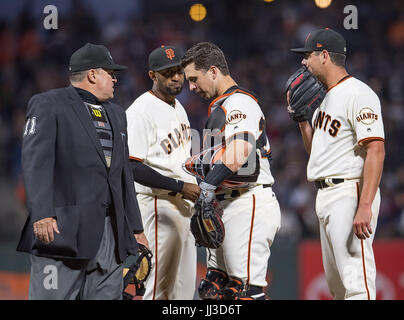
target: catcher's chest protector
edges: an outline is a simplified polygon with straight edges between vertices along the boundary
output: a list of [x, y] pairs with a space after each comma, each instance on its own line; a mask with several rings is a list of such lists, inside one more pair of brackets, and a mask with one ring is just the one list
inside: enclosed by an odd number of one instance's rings
[[[207, 172], [221, 156], [224, 151], [226, 146], [225, 135], [225, 126], [231, 121], [237, 121], [237, 118], [247, 117], [246, 115], [234, 113], [227, 116], [224, 106], [225, 101], [235, 93], [239, 93], [247, 95], [257, 101], [257, 98], [255, 94], [247, 90], [237, 86], [233, 86], [227, 90], [224, 94], [213, 101], [209, 107], [208, 113], [209, 117], [205, 125], [205, 128], [203, 136], [203, 151], [201, 152], [204, 166], [204, 177], [207, 173]], [[247, 166], [247, 163], [255, 163], [254, 171], [247, 174], [242, 174], [239, 172], [235, 174], [226, 186], [229, 187], [241, 187], [247, 183], [255, 182], [256, 181], [260, 171], [260, 164], [257, 152], [251, 153], [247, 162], [243, 167]], [[262, 135], [255, 143], [257, 149], [261, 148], [266, 143], [265, 139], [261, 139]], [[248, 140], [249, 138], [248, 133], [241, 133], [234, 136], [234, 138]], [[229, 143], [231, 139], [226, 142]]]

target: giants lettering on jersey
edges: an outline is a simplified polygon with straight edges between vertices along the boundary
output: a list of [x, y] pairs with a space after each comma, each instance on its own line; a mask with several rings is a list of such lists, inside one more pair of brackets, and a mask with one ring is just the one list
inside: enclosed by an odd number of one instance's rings
[[336, 119], [332, 119], [332, 117], [328, 114], [322, 111], [319, 111], [316, 118], [314, 122], [314, 129], [319, 129], [319, 130], [323, 129], [325, 133], [326, 132], [328, 128], [328, 132], [332, 137], [336, 137], [338, 133], [341, 126], [341, 122], [340, 121]]
[[160, 145], [166, 154], [170, 154], [173, 150], [173, 148], [177, 148], [182, 144], [185, 142], [189, 141], [191, 139], [191, 135], [190, 126], [186, 124], [182, 123], [181, 124], [181, 128], [176, 128], [175, 127], [174, 132], [170, 132], [167, 136], [167, 138], [163, 139], [160, 143]]

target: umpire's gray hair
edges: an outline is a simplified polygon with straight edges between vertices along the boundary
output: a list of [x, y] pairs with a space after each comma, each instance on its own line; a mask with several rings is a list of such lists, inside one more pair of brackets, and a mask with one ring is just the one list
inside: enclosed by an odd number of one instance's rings
[[80, 82], [84, 80], [87, 74], [88, 70], [84, 70], [84, 71], [71, 72], [69, 78], [71, 82]]

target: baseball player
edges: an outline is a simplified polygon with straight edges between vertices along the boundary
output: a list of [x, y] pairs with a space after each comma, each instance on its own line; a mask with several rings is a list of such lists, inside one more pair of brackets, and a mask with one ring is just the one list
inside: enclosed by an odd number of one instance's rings
[[196, 279], [196, 254], [195, 241], [190, 231], [190, 220], [192, 205], [199, 195], [199, 188], [194, 178], [186, 174], [182, 168], [182, 163], [190, 156], [191, 142], [191, 135], [190, 126], [186, 112], [181, 103], [174, 97], [181, 92], [184, 80], [184, 73], [179, 61], [181, 57], [178, 48], [171, 46], [163, 46], [151, 52], [149, 56], [149, 75], [153, 83], [152, 89], [139, 96], [126, 111], [128, 122], [128, 140], [129, 154], [133, 171], [138, 200], [144, 224], [144, 231], [149, 237], [149, 244], [153, 254], [153, 265], [151, 273], [146, 282], [146, 289], [143, 299], [193, 299]]
[[[201, 299], [250, 299], [265, 300], [263, 288], [267, 286], [266, 277], [270, 249], [280, 225], [280, 208], [272, 187], [274, 180], [270, 170], [270, 146], [266, 135], [265, 118], [258, 103], [257, 97], [250, 91], [240, 88], [230, 75], [225, 57], [221, 49], [211, 43], [203, 42], [195, 45], [188, 50], [182, 59], [182, 64], [190, 89], [206, 99], [213, 99], [209, 107], [209, 117], [204, 129], [212, 132], [203, 138], [206, 143], [219, 132], [224, 148], [224, 152], [200, 184], [202, 201], [216, 197], [222, 205], [224, 210], [222, 218], [226, 233], [222, 246], [209, 251], [207, 265], [207, 274], [200, 284], [198, 290]], [[221, 183], [236, 173], [243, 167], [252, 154], [253, 163], [259, 171], [256, 181], [243, 187], [227, 188]]]
[[305, 147], [310, 156], [307, 169], [308, 180], [313, 181], [318, 189], [316, 204], [316, 212], [319, 219], [323, 262], [327, 282], [334, 299], [375, 299], [376, 295], [375, 281], [376, 269], [372, 246], [380, 204], [380, 193], [378, 188], [381, 178], [385, 153], [384, 148], [384, 132], [380, 102], [375, 92], [364, 83], [348, 74], [345, 68], [346, 42], [342, 36], [333, 30], [327, 28], [311, 32], [306, 40], [304, 48], [291, 50], [305, 55], [302, 62], [322, 83], [327, 90], [325, 97], [313, 116], [311, 124], [307, 121], [298, 122]]

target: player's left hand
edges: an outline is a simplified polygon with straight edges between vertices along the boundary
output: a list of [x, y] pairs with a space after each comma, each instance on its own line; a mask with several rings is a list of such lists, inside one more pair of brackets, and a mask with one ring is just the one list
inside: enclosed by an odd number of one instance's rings
[[371, 223], [372, 215], [371, 206], [369, 206], [359, 205], [353, 222], [353, 230], [356, 236], [360, 239], [365, 240], [370, 237], [373, 231], [372, 232]]
[[200, 183], [200, 190], [199, 201], [201, 201], [203, 203], [212, 203], [215, 198], [215, 191], [217, 187], [209, 184], [203, 181], [203, 182]]

